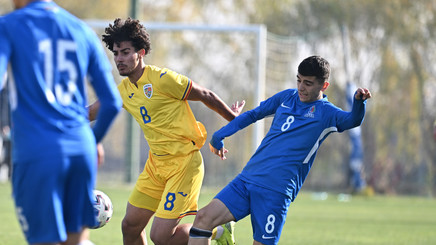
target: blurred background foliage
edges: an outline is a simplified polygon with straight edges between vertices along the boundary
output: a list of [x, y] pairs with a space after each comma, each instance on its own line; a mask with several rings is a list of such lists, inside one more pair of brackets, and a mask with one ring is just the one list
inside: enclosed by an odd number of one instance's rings
[[[227, 0], [214, 1], [193, 0], [138, 0], [138, 19], [144, 22], [160, 22], [220, 25], [231, 25], [264, 24], [268, 31], [267, 56], [267, 97], [283, 89], [295, 86], [295, 71], [299, 62], [308, 55], [319, 54], [332, 63], [332, 85], [327, 92], [330, 100], [341, 107], [345, 107], [345, 83], [349, 80], [359, 86], [369, 87], [374, 97], [368, 104], [367, 116], [362, 127], [362, 134], [364, 145], [364, 171], [366, 180], [377, 192], [389, 194], [401, 193], [432, 196], [436, 194], [436, 143], [432, 136], [433, 126], [436, 116], [436, 0], [392, 0], [388, 1], [362, 0]], [[314, 167], [304, 188], [347, 190], [346, 172], [349, 147], [348, 137], [337, 134], [330, 137], [321, 148]], [[125, 18], [129, 15], [130, 1], [94, 0], [58, 0], [58, 4], [82, 19], [101, 19], [111, 21], [117, 17]], [[238, 90], [252, 85], [252, 79], [238, 80], [238, 86], [227, 91], [226, 103], [239, 98]], [[349, 74], [345, 72], [344, 52], [341, 36], [346, 29], [349, 42]], [[188, 63], [205, 62], [202, 55], [191, 55], [188, 49], [179, 51], [188, 59], [193, 59]], [[0, 0], [0, 15], [11, 11], [11, 1]], [[192, 68], [187, 64], [178, 66], [182, 73], [189, 76]], [[229, 175], [233, 176], [241, 169], [245, 162], [235, 164]], [[211, 70], [221, 64], [210, 63]], [[246, 109], [256, 106], [250, 103]], [[248, 142], [240, 142], [240, 147]], [[206, 180], [205, 184], [214, 184]], [[154, 48], [158, 52], [165, 52]], [[211, 135], [213, 130], [208, 129]]]

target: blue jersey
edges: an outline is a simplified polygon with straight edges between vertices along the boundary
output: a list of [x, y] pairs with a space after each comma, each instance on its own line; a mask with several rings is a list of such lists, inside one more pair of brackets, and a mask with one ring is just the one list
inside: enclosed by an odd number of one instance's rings
[[269, 131], [254, 154], [241, 172], [240, 177], [247, 182], [275, 191], [284, 193], [294, 200], [308, 174], [320, 145], [330, 133], [343, 131], [360, 125], [364, 117], [366, 101], [355, 100], [351, 112], [344, 111], [329, 102], [326, 95], [320, 100], [309, 103], [300, 102], [297, 89], [289, 89], [278, 93], [264, 101], [256, 108], [242, 114], [214, 134], [211, 143], [215, 148], [219, 149], [223, 146], [222, 139], [258, 120], [270, 115], [275, 115]]
[[45, 154], [49, 149], [61, 147], [63, 152], [73, 155], [75, 151], [81, 151], [81, 141], [76, 138], [81, 129], [89, 124], [88, 117], [85, 78], [88, 75], [102, 106], [93, 129], [95, 139], [87, 139], [97, 142], [101, 140], [115, 116], [121, 107], [121, 100], [111, 73], [111, 66], [97, 36], [87, 25], [58, 6], [54, 2], [34, 1], [25, 7], [0, 18], [0, 80], [4, 77], [9, 62], [11, 66], [12, 78], [11, 100], [12, 118], [12, 136], [14, 147], [13, 154], [14, 160], [21, 160]]

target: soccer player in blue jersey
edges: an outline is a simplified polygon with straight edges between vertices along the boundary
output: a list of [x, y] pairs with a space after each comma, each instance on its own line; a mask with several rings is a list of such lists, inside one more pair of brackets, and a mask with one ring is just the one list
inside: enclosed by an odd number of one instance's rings
[[214, 134], [210, 143], [210, 150], [224, 160], [227, 152], [222, 140], [253, 123], [270, 115], [275, 115], [269, 131], [254, 154], [239, 175], [231, 182], [205, 207], [199, 210], [190, 233], [189, 245], [209, 244], [212, 228], [233, 220], [238, 221], [250, 214], [253, 231], [254, 244], [277, 244], [285, 221], [289, 205], [296, 197], [312, 165], [320, 145], [330, 133], [343, 131], [360, 125], [364, 117], [366, 100], [372, 97], [369, 89], [359, 88], [355, 91], [353, 107], [351, 112], [344, 111], [330, 103], [324, 93], [329, 84], [330, 65], [325, 59], [318, 56], [312, 56], [303, 60], [298, 67], [297, 84], [297, 89], [289, 89], [278, 93], [263, 102], [257, 107], [240, 115]]
[[[10, 64], [12, 81], [10, 94], [12, 117], [13, 165], [12, 186], [17, 215], [28, 244], [78, 244], [85, 227], [94, 227], [97, 223], [93, 205], [94, 199], [93, 191], [95, 184], [98, 158], [97, 145], [102, 139], [122, 105], [121, 100], [111, 73], [111, 66], [95, 33], [84, 23], [51, 1], [13, 0], [16, 10], [0, 19], [0, 78], [4, 78], [8, 64]], [[100, 101], [101, 107], [94, 126], [90, 127], [88, 118], [85, 76], [87, 75]]]

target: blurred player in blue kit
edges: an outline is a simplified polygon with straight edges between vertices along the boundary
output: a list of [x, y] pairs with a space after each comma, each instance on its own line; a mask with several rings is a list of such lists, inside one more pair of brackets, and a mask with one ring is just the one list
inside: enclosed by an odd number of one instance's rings
[[233, 220], [238, 221], [250, 214], [253, 231], [254, 244], [277, 244], [284, 224], [290, 203], [295, 199], [306, 178], [321, 144], [330, 133], [339, 132], [359, 126], [363, 120], [365, 112], [366, 100], [372, 97], [369, 89], [359, 88], [355, 91], [353, 106], [351, 112], [344, 111], [329, 102], [324, 92], [329, 86], [330, 65], [324, 58], [317, 56], [312, 56], [303, 60], [298, 67], [297, 84], [297, 89], [288, 89], [280, 92], [264, 101], [257, 107], [240, 115], [214, 134], [210, 143], [210, 150], [224, 160], [228, 149], [224, 148], [223, 139], [231, 135], [253, 123], [270, 115], [275, 115], [269, 131], [256, 151], [239, 175], [232, 181], [206, 206], [198, 212], [190, 232], [189, 245], [210, 244], [211, 228]]
[[[4, 79], [8, 65], [10, 63], [12, 79], [10, 96], [12, 116], [13, 165], [12, 186], [18, 220], [29, 244], [78, 244], [85, 227], [92, 227], [97, 224], [93, 205], [98, 156], [102, 149], [99, 144], [122, 105], [121, 100], [111, 73], [111, 66], [95, 33], [81, 21], [51, 1], [13, 0], [16, 10], [0, 19], [0, 78]], [[85, 76], [87, 75], [99, 99], [101, 105], [94, 127], [90, 127], [88, 118]]]

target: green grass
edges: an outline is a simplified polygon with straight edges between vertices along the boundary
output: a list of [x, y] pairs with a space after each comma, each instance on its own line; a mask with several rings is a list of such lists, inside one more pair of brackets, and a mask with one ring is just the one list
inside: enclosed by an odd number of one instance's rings
[[[315, 244], [387, 244], [398, 245], [436, 244], [436, 199], [417, 197], [405, 197], [377, 196], [371, 197], [353, 196], [349, 202], [339, 202], [336, 195], [330, 193], [327, 199], [323, 201], [313, 200], [311, 192], [302, 192], [290, 207], [287, 220], [279, 244], [302, 244], [306, 245]], [[114, 215], [111, 221], [103, 228], [91, 231], [91, 239], [98, 245], [122, 244], [122, 237], [120, 227], [121, 221], [125, 211], [125, 205], [132, 186], [119, 186], [105, 185], [98, 188], [106, 193], [111, 197], [114, 207]], [[24, 239], [14, 213], [13, 202], [10, 196], [11, 190], [9, 184], [0, 184], [0, 245], [15, 245], [25, 244]], [[249, 216], [236, 224], [235, 236], [239, 245], [245, 245], [252, 244], [252, 234]], [[217, 191], [204, 189], [200, 199], [200, 206], [204, 206], [214, 195]], [[192, 222], [193, 216], [185, 218], [182, 222]]]

